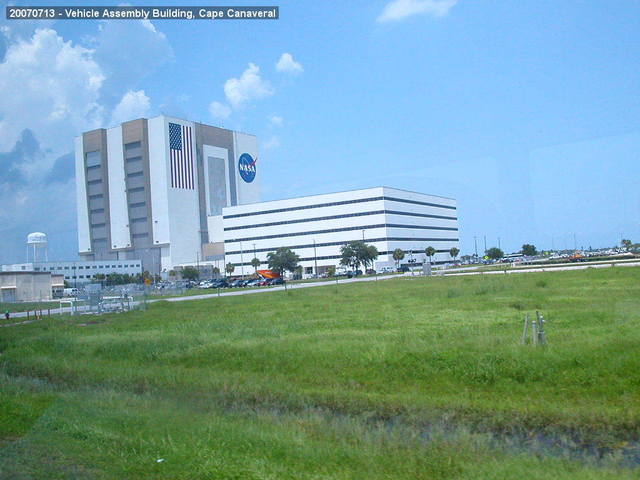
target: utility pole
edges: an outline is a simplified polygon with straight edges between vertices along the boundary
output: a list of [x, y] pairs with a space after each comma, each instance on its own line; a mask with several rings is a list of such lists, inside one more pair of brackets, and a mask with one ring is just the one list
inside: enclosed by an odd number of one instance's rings
[[475, 254], [476, 260], [478, 256], [477, 251], [477, 238], [476, 236], [472, 237], [474, 238], [474, 246]]
[[365, 238], [365, 231], [363, 228], [362, 233], [362, 240], [364, 244]]
[[501, 249], [501, 240], [499, 236], [498, 239], [498, 248]]
[[241, 259], [241, 275], [244, 280], [244, 267], [243, 254], [242, 241], [240, 241]]
[[578, 250], [577, 249], [576, 235], [574, 231], [573, 235], [574, 241], [574, 251]]
[[486, 236], [486, 235], [483, 236], [484, 240], [484, 253], [485, 255], [487, 251]]
[[316, 241], [314, 238], [313, 242], [314, 248], [314, 257], [315, 273], [316, 277], [318, 276], [317, 257], [316, 245]]

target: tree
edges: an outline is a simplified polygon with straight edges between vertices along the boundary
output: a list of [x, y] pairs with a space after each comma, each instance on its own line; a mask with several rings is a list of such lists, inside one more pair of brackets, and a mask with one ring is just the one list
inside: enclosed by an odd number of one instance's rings
[[396, 268], [399, 268], [400, 261], [404, 259], [405, 255], [404, 251], [400, 248], [396, 248], [393, 252], [392, 256], [396, 263]]
[[455, 259], [458, 255], [460, 252], [460, 250], [456, 247], [452, 247], [449, 252], [450, 256], [455, 260]]
[[354, 270], [358, 270], [358, 268], [361, 264], [366, 269], [369, 265], [373, 265], [374, 260], [378, 257], [379, 253], [377, 249], [374, 245], [368, 245], [361, 241], [354, 241], [346, 244], [341, 247], [341, 256], [340, 265], [349, 266]]
[[341, 255], [340, 264], [342, 265], [351, 267], [353, 270], [357, 270], [359, 265], [360, 265], [359, 246], [358, 244], [364, 242], [351, 242], [341, 246], [340, 251]]
[[531, 244], [524, 244], [522, 247], [522, 254], [526, 256], [534, 256], [538, 254], [538, 253], [535, 246]]
[[627, 239], [623, 239], [621, 242], [621, 244], [627, 251], [632, 245], [632, 244], [631, 240]]
[[488, 250], [486, 254], [488, 258], [493, 260], [497, 260], [503, 257], [504, 256], [504, 252], [500, 249], [496, 247], [493, 247]]
[[328, 277], [334, 277], [336, 273], [336, 267], [332, 265], [328, 267], [327, 272]]
[[434, 247], [430, 246], [429, 246], [425, 249], [425, 253], [429, 258], [429, 262], [432, 263], [432, 257], [436, 254], [436, 250]]
[[253, 266], [256, 273], [257, 273], [257, 269], [261, 264], [261, 262], [258, 258], [254, 257], [251, 261], [251, 265]]
[[183, 268], [181, 272], [182, 276], [183, 279], [193, 281], [197, 280], [199, 277], [199, 271], [195, 268], [191, 266], [188, 266]]
[[232, 263], [228, 263], [225, 267], [225, 269], [226, 273], [230, 275], [231, 274], [234, 272], [235, 268], [235, 267]]
[[286, 271], [294, 272], [298, 265], [300, 259], [298, 255], [293, 252], [289, 247], [280, 247], [274, 252], [269, 252], [267, 255], [267, 259], [269, 268], [281, 275]]
[[377, 248], [373, 245], [365, 245], [362, 251], [362, 256], [361, 260], [364, 266], [365, 270], [370, 266], [372, 267], [379, 254]]
[[216, 266], [215, 265], [212, 269], [212, 273], [215, 275], [219, 275], [220, 273], [220, 268], [219, 268]]

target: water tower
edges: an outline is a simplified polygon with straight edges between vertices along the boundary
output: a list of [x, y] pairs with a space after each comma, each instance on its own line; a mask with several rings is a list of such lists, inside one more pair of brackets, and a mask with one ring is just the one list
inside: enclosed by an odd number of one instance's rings
[[44, 261], [48, 261], [48, 244], [47, 235], [41, 232], [32, 232], [27, 237], [27, 261], [29, 261], [29, 254], [30, 250], [33, 250], [33, 263], [42, 262], [44, 257]]

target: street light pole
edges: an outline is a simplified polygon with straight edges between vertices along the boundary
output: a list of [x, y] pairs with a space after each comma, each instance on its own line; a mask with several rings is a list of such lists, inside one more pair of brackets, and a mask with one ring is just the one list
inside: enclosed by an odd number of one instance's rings
[[241, 259], [241, 275], [244, 280], [244, 267], [243, 254], [242, 241], [240, 241]]
[[316, 243], [315, 239], [313, 240], [314, 250], [314, 258], [315, 272], [316, 278], [318, 275], [317, 258]]
[[476, 260], [478, 256], [477, 251], [477, 238], [478, 237], [474, 236], [474, 246], [475, 254]]

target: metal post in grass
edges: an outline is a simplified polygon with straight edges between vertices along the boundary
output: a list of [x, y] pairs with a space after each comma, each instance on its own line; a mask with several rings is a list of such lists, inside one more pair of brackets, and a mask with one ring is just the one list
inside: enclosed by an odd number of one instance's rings
[[536, 313], [538, 320], [538, 326], [539, 324], [537, 343], [541, 345], [546, 345], [546, 338], [544, 329], [544, 325], [545, 321], [543, 315], [538, 312], [536, 312]]
[[529, 321], [529, 314], [527, 313], [526, 312], [524, 322], [524, 326], [522, 338], [522, 344], [524, 345], [528, 343], [528, 339]]
[[534, 345], [537, 345], [538, 341], [538, 336], [537, 323], [535, 319], [532, 322], [532, 341]]

